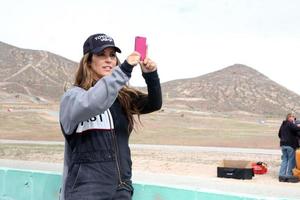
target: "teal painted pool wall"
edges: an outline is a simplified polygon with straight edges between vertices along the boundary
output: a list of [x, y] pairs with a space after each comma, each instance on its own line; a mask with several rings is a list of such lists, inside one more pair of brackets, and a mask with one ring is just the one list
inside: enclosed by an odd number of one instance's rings
[[[9, 168], [0, 168], [0, 200], [59, 200], [59, 193], [61, 182], [61, 174], [57, 173], [49, 172], [36, 171], [15, 169]], [[232, 195], [218, 194], [185, 189], [175, 188], [155, 185], [143, 184], [134, 184], [135, 191], [134, 193], [133, 200], [254, 200], [254, 198], [245, 197], [241, 197]]]

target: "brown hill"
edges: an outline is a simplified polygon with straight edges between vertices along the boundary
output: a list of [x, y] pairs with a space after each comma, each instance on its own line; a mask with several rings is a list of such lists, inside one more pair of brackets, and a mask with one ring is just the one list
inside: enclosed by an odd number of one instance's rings
[[271, 80], [267, 77], [252, 68], [240, 64], [237, 64], [218, 71], [194, 78], [188, 79], [177, 80], [164, 83], [162, 86], [164, 93], [166, 105], [176, 106], [178, 108], [202, 111], [223, 112], [242, 112], [269, 115], [281, 115], [292, 110], [295, 111], [299, 111], [300, 105], [300, 96]]
[[[300, 108], [300, 96], [293, 92], [288, 90], [252, 68], [239, 64], [237, 64], [221, 70], [195, 78], [170, 81], [162, 84], [165, 106], [180, 109], [186, 109], [196, 111], [223, 112], [242, 112], [258, 114], [275, 115], [281, 115], [292, 110], [298, 111]], [[70, 85], [73, 80], [73, 76], [77, 66], [77, 63], [49, 52], [17, 48], [13, 46], [0, 42], [0, 102], [20, 102], [24, 101], [39, 102], [58, 101], [63, 92], [65, 86]]]
[[40, 102], [47, 101], [57, 101], [62, 94], [64, 86], [70, 84], [73, 80], [73, 75], [78, 63], [76, 63], [67, 59], [49, 52], [17, 48], [13, 46], [0, 42], [0, 101], [3, 102], [26, 101]]

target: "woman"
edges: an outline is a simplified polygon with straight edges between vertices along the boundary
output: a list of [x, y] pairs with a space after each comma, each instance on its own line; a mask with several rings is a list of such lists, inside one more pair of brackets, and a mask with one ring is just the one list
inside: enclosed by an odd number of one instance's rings
[[[128, 144], [129, 136], [134, 127], [134, 123], [133, 114], [142, 114], [151, 112], [161, 109], [162, 100], [160, 84], [155, 63], [147, 57], [144, 61], [140, 61], [140, 54], [136, 52], [131, 53], [121, 65], [116, 55], [116, 52], [121, 53], [120, 49], [116, 47], [112, 38], [104, 34], [93, 34], [85, 42], [83, 48], [84, 55], [80, 63], [75, 79], [74, 87], [68, 90], [62, 97], [60, 108], [60, 122], [62, 131], [65, 138], [65, 154], [63, 178], [63, 183], [61, 195], [61, 199], [70, 200], [108, 200], [131, 199], [133, 192], [131, 180], [131, 159], [129, 146]], [[131, 75], [132, 70], [139, 62], [148, 88], [148, 93], [147, 95], [127, 86], [126, 85]]]

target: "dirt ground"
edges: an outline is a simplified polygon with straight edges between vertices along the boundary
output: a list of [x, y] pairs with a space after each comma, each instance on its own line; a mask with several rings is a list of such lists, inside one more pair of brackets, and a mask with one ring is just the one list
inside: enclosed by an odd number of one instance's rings
[[[136, 131], [131, 134], [130, 142], [138, 144], [159, 144], [197, 146], [241, 147], [252, 148], [270, 148], [274, 149], [278, 148], [278, 129], [281, 123], [281, 119], [277, 118], [246, 114], [241, 115], [229, 113], [225, 114], [217, 113], [210, 113], [186, 110], [177, 110], [169, 108], [163, 108], [161, 111], [141, 116], [141, 124], [136, 124]], [[60, 126], [58, 120], [58, 105], [47, 105], [43, 106], [23, 104], [25, 105], [2, 104], [0, 108], [0, 139], [38, 140], [53, 141], [63, 141], [64, 139], [61, 133]]]
[[[278, 154], [273, 155], [267, 154], [263, 154], [228, 152], [218, 152], [196, 151], [188, 151], [175, 146], [167, 149], [163, 148], [143, 148], [135, 147], [131, 148], [131, 151], [133, 163], [133, 170], [140, 171], [145, 171], [153, 173], [163, 173], [187, 176], [216, 176], [216, 167], [221, 165], [224, 159], [231, 160], [245, 160], [255, 162], [262, 161], [268, 164], [269, 171], [267, 175], [264, 175], [265, 179], [277, 180], [278, 169], [280, 164], [280, 155]], [[5, 144], [5, 142], [0, 142], [0, 159], [49, 162], [54, 163], [63, 163], [63, 145], [49, 145], [27, 144]]]
[[[201, 150], [199, 151], [187, 150], [183, 147], [173, 146], [167, 146], [169, 148], [164, 148], [165, 146], [158, 146], [145, 148], [137, 147], [131, 144], [131, 150], [133, 165], [133, 173], [136, 174], [142, 173], [139, 178], [134, 177], [135, 181], [149, 182], [149, 180], [155, 183], [164, 183], [168, 185], [181, 184], [180, 186], [194, 188], [200, 183], [199, 188], [209, 188], [215, 190], [222, 190], [225, 192], [234, 192], [238, 191], [239, 193], [248, 194], [278, 197], [290, 197], [287, 199], [298, 199], [294, 197], [300, 196], [299, 187], [300, 183], [282, 183], [278, 181], [278, 173], [280, 162], [280, 150], [271, 150], [276, 153], [267, 153], [263, 150], [254, 152], [238, 152], [239, 149], [225, 148], [230, 151], [211, 151], [212, 148], [207, 147], [210, 151]], [[0, 165], [3, 160], [13, 160], [34, 161], [45, 163], [55, 163], [62, 166], [63, 159], [63, 144], [58, 145], [24, 144], [6, 144], [2, 141], [0, 144]], [[256, 175], [250, 180], [244, 180], [217, 178], [217, 167], [221, 166], [223, 159], [232, 160], [245, 160], [253, 162], [264, 161], [268, 166], [268, 170], [267, 174], [261, 175]], [[163, 178], [168, 180], [163, 182]], [[62, 172], [62, 168], [58, 172]]]
[[[132, 133], [130, 140], [130, 144], [178, 145], [189, 146], [243, 148], [279, 149], [277, 132], [282, 119], [262, 116], [194, 112], [183, 110], [175, 110], [163, 108], [162, 111], [140, 117], [143, 124], [138, 127], [136, 132]], [[280, 154], [247, 153], [237, 152], [232, 153], [224, 152], [201, 152], [179, 151], [175, 145], [173, 149], [151, 149], [132, 148], [133, 171], [149, 172], [155, 174], [170, 174], [174, 175], [196, 177], [203, 179], [215, 180], [217, 173], [217, 167], [221, 164], [223, 159], [236, 160], [246, 160], [254, 162], [262, 161], [268, 164], [268, 173], [264, 175], [260, 175], [256, 176], [248, 183], [256, 185], [271, 185], [291, 189], [292, 193], [299, 190], [299, 183], [295, 184], [281, 183], [278, 182], [278, 173], [280, 162]], [[27, 105], [10, 105], [1, 105], [0, 114], [0, 139], [26, 140], [33, 141], [63, 141], [58, 121], [58, 108], [55, 104], [42, 107]], [[6, 159], [30, 161], [37, 161], [63, 164], [63, 144], [58, 144], [54, 145], [50, 144], [46, 145], [42, 144], [8, 144], [4, 142], [0, 142], [0, 159]]]

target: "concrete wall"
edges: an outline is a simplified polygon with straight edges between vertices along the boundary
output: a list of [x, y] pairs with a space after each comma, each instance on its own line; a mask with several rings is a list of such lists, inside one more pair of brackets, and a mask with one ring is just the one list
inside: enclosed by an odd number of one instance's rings
[[[57, 173], [14, 169], [8, 168], [0, 168], [0, 200], [58, 200], [59, 191], [61, 180], [61, 175]], [[135, 191], [134, 195], [133, 200], [253, 200], [254, 198], [241, 197], [221, 194], [208, 193], [204, 192], [174, 188], [154, 185], [142, 184], [134, 184]]]
[[49, 173], [34, 171], [26, 171], [18, 170], [14, 169], [0, 168], [0, 200], [57, 200], [58, 198], [59, 187], [61, 182], [61, 175], [53, 173]]

